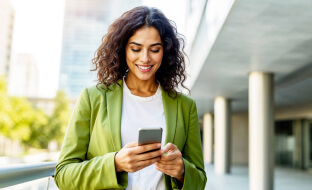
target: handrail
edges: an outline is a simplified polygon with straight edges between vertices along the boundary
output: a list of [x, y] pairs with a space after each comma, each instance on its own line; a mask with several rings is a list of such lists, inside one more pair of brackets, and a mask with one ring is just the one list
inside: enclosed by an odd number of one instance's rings
[[14, 166], [0, 167], [0, 188], [8, 187], [9, 186], [16, 185], [20, 183], [22, 183], [46, 177], [53, 176], [56, 164], [56, 162], [41, 162], [43, 163], [30, 164], [26, 164], [18, 165]]

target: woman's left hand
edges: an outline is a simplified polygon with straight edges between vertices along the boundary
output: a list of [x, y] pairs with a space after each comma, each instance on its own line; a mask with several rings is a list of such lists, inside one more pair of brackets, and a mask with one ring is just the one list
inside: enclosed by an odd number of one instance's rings
[[177, 146], [171, 143], [167, 143], [169, 144], [166, 144], [164, 148], [163, 148], [166, 154], [163, 154], [158, 162], [156, 162], [156, 169], [170, 176], [175, 178], [181, 182], [183, 183], [184, 179], [184, 164], [182, 158], [182, 154], [177, 147]]

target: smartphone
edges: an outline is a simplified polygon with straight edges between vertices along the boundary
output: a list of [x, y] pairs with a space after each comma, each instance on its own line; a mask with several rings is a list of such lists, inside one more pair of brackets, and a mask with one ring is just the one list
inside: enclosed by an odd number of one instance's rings
[[149, 129], [144, 128], [140, 128], [138, 132], [138, 145], [142, 145], [154, 143], [161, 143], [162, 137], [162, 128], [147, 128]]

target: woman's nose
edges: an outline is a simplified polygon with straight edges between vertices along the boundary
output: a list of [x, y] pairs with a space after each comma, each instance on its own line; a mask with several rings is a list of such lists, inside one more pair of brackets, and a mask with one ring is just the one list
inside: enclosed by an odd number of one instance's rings
[[141, 61], [142, 63], [146, 63], [150, 61], [148, 60], [150, 60], [148, 51], [142, 51], [141, 57]]

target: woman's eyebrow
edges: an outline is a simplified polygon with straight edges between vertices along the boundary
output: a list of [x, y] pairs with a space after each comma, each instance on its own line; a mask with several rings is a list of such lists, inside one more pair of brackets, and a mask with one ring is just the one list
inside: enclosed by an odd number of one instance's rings
[[151, 46], [155, 46], [159, 45], [162, 46], [162, 43], [154, 43], [156, 44], [152, 44]]
[[[133, 44], [139, 46], [143, 46], [143, 45], [135, 42], [131, 42], [128, 44]], [[162, 47], [162, 43], [153, 43], [155, 44], [151, 44], [150, 46], [154, 46], [161, 45]]]

